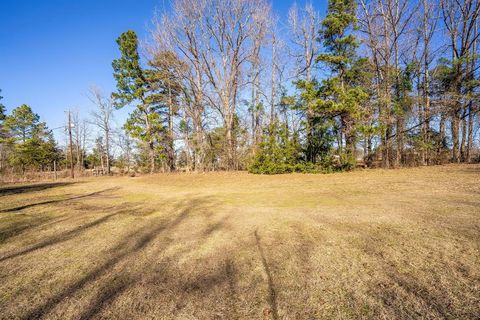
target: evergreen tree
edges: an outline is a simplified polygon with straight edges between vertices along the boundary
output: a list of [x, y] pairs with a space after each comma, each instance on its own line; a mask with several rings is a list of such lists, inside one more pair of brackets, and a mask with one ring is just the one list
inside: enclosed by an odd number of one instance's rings
[[24, 172], [27, 168], [36, 169], [41, 169], [46, 166], [51, 164], [55, 160], [59, 159], [60, 155], [52, 134], [48, 129], [45, 123], [40, 121], [39, 115], [33, 112], [29, 106], [24, 104], [13, 110], [11, 115], [7, 116], [4, 121], [5, 129], [7, 135], [6, 142], [14, 151], [10, 156], [9, 161], [11, 165], [20, 167]]
[[330, 69], [332, 76], [323, 81], [319, 89], [319, 97], [315, 109], [318, 114], [322, 116], [327, 115], [331, 118], [339, 118], [338, 125], [342, 137], [339, 141], [339, 150], [343, 151], [341, 147], [344, 139], [346, 149], [343, 153], [352, 159], [355, 155], [356, 141], [356, 122], [361, 114], [361, 104], [366, 100], [367, 95], [363, 89], [357, 86], [355, 80], [358, 76], [359, 69], [356, 65], [363, 62], [357, 57], [356, 50], [359, 44], [352, 32], [356, 25], [356, 0], [330, 0], [328, 6], [328, 13], [322, 24], [320, 36], [326, 51], [317, 57], [317, 61], [324, 64]]
[[10, 135], [15, 141], [25, 142], [29, 139], [37, 137], [44, 132], [46, 125], [45, 123], [40, 122], [40, 118], [38, 114], [34, 113], [31, 108], [27, 105], [24, 104], [19, 107], [14, 109], [11, 115], [6, 117], [4, 124]]
[[163, 93], [159, 95], [159, 99], [162, 105], [162, 109], [161, 120], [165, 122], [163, 124], [167, 129], [166, 134], [163, 138], [163, 144], [165, 147], [167, 158], [167, 164], [170, 171], [175, 171], [175, 165], [174, 134], [173, 130], [174, 118], [178, 113], [179, 105], [178, 101], [182, 90], [182, 88], [178, 74], [179, 72], [184, 66], [175, 53], [171, 51], [158, 51], [153, 58], [149, 61], [149, 65], [155, 70], [151, 72], [155, 77], [155, 86]]
[[[0, 96], [0, 139], [4, 138], [5, 134], [3, 127], [3, 121], [5, 120], [6, 116], [6, 110], [5, 106], [1, 103], [1, 101], [3, 98], [3, 96]], [[0, 92], [1, 94], [1, 90], [0, 88]]]
[[299, 171], [310, 171], [299, 162], [300, 146], [298, 136], [296, 133], [291, 136], [287, 126], [276, 121], [274, 121], [269, 125], [268, 132], [259, 146], [259, 149], [255, 155], [248, 169], [251, 173], [274, 174], [278, 174]]
[[112, 97], [117, 108], [121, 108], [127, 105], [134, 103], [136, 108], [130, 115], [125, 127], [131, 136], [140, 140], [148, 145], [150, 162], [150, 172], [154, 172], [157, 155], [159, 150], [164, 151], [159, 145], [160, 138], [165, 132], [165, 120], [161, 116], [161, 111], [165, 108], [164, 89], [160, 84], [161, 75], [155, 70], [146, 69], [142, 68], [138, 51], [138, 41], [136, 33], [130, 30], [123, 33], [117, 40], [121, 53], [121, 57], [114, 60], [112, 64], [117, 85], [117, 92], [113, 93]]
[[301, 80], [296, 83], [299, 93], [299, 97], [296, 103], [293, 107], [296, 110], [313, 110], [312, 114], [308, 116], [305, 124], [306, 136], [306, 141], [304, 149], [304, 160], [308, 163], [316, 164], [317, 163], [325, 163], [331, 152], [332, 146], [335, 139], [337, 127], [335, 122], [331, 117], [330, 113], [317, 107], [319, 100], [323, 98], [319, 89], [319, 84], [317, 80], [313, 80], [309, 82]]
[[[0, 116], [0, 121], [3, 121], [5, 119], [6, 115], [6, 109], [4, 105], [0, 102]], [[0, 101], [3, 99], [3, 96], [0, 96]], [[0, 88], [0, 94], [2, 90]]]

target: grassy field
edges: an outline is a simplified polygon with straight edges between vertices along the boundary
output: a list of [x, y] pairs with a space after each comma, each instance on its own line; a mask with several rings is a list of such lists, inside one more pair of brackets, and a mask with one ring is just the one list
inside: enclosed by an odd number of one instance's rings
[[0, 187], [0, 319], [7, 319], [102, 319], [362, 319], [373, 318], [396, 319], [480, 319], [480, 165], [464, 165], [395, 170], [377, 170], [328, 175], [304, 175], [260, 176], [238, 173], [158, 175], [141, 177], [103, 177], [77, 181]]

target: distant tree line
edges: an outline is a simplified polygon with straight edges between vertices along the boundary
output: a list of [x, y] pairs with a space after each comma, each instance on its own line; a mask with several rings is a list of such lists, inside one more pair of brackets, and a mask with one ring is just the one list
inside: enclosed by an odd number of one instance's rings
[[[384, 168], [479, 161], [479, 57], [478, 53], [480, 4], [479, 0], [330, 0], [324, 17], [308, 2], [303, 8], [293, 4], [288, 13], [288, 24], [280, 23], [268, 0], [173, 0], [169, 10], [156, 14], [150, 37], [141, 43], [133, 30], [125, 31], [117, 40], [120, 55], [112, 64], [117, 89], [108, 97], [97, 90], [91, 91], [91, 99], [97, 107], [88, 123], [97, 127], [98, 136], [89, 152], [81, 151], [82, 139], [77, 139], [77, 162], [81, 167], [101, 165], [109, 174], [112, 163], [125, 171], [166, 172], [176, 171], [247, 170], [254, 173], [327, 172], [352, 169], [358, 165]], [[12, 117], [17, 117], [20, 110], [2, 120], [2, 158], [5, 146], [11, 150], [10, 165], [46, 167], [52, 158], [31, 162], [20, 159], [28, 143], [53, 143], [43, 123], [34, 124], [40, 129], [29, 129], [25, 140], [12, 127]], [[127, 107], [130, 115], [121, 130], [112, 126], [113, 110]]]

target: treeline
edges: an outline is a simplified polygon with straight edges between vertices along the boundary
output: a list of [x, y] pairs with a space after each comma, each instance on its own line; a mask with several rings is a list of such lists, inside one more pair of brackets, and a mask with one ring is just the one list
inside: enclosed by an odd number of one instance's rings
[[[101, 135], [94, 147], [102, 163], [121, 160], [128, 169], [148, 171], [173, 171], [248, 170], [255, 173], [326, 172], [351, 169], [358, 165], [373, 167], [395, 167], [478, 161], [479, 61], [478, 53], [480, 4], [479, 0], [329, 0], [326, 14], [320, 14], [310, 3], [300, 8], [294, 3], [288, 13], [288, 19], [280, 21], [268, 0], [172, 0], [170, 9], [155, 15], [149, 38], [140, 43], [134, 31], [127, 31], [117, 39], [120, 55], [112, 63], [116, 89], [109, 97], [95, 91], [92, 96], [98, 110], [93, 117]], [[111, 114], [118, 108], [129, 108], [131, 114], [123, 127], [122, 142], [114, 146], [119, 156], [111, 157]]]

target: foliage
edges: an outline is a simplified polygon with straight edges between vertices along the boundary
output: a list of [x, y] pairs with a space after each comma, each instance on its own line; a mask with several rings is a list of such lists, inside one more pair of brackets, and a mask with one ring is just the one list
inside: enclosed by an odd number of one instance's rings
[[275, 174], [291, 172], [295, 171], [295, 167], [298, 162], [300, 154], [300, 147], [297, 134], [291, 137], [286, 126], [282, 126], [277, 122], [273, 122], [265, 133], [264, 141], [260, 145], [255, 155], [251, 164], [248, 168], [249, 172], [254, 173]]
[[298, 133], [291, 133], [285, 124], [279, 122], [275, 122], [268, 127], [265, 133], [265, 139], [260, 145], [248, 168], [249, 173], [264, 174], [280, 174], [296, 172], [301, 173], [326, 173], [341, 170], [343, 167], [336, 165], [333, 160], [333, 156], [329, 148], [325, 149], [321, 160], [316, 163], [305, 161], [304, 156], [304, 152], [300, 143]]
[[124, 127], [127, 132], [133, 137], [147, 144], [149, 148], [150, 167], [150, 171], [154, 171], [156, 161], [164, 154], [164, 148], [161, 144], [164, 140], [166, 118], [165, 117], [166, 100], [165, 97], [166, 92], [161, 80], [163, 75], [160, 71], [153, 69], [146, 69], [141, 66], [138, 50], [138, 41], [136, 33], [130, 30], [121, 34], [117, 41], [120, 49], [121, 55], [120, 59], [115, 59], [112, 64], [117, 85], [117, 91], [112, 94], [114, 104], [117, 108], [121, 108], [129, 104], [135, 104], [135, 109], [130, 115]]
[[38, 114], [34, 113], [30, 107], [24, 104], [13, 110], [11, 115], [6, 116], [4, 123], [4, 127], [7, 136], [4, 141], [13, 151], [8, 160], [13, 167], [19, 167], [23, 171], [30, 169], [42, 169], [43, 167], [52, 165], [53, 161], [58, 161], [60, 158], [60, 152], [57, 147], [51, 131], [49, 131], [44, 122], [40, 122], [40, 118]]
[[[5, 119], [6, 115], [6, 109], [4, 105], [0, 102], [0, 116], [0, 121], [3, 121]], [[3, 99], [3, 96], [0, 96], [0, 101]], [[0, 94], [2, 90], [0, 88]]]
[[317, 57], [317, 61], [327, 66], [332, 71], [332, 76], [324, 80], [318, 89], [318, 95], [320, 99], [316, 100], [315, 111], [322, 117], [339, 118], [340, 130], [345, 136], [346, 150], [340, 150], [354, 157], [355, 153], [356, 137], [355, 126], [361, 115], [361, 106], [366, 100], [369, 95], [360, 87], [357, 79], [363, 77], [361, 70], [358, 66], [363, 64], [364, 60], [358, 58], [356, 52], [358, 45], [356, 38], [351, 32], [355, 27], [357, 19], [355, 13], [357, 3], [353, 0], [329, 0], [327, 17], [323, 21], [320, 35], [326, 50]]

